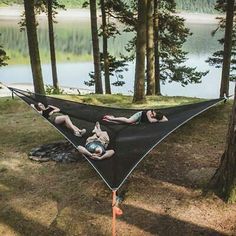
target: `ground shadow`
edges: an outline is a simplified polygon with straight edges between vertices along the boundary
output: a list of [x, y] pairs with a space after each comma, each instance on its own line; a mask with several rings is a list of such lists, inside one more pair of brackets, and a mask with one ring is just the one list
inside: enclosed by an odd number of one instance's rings
[[66, 232], [56, 227], [51, 227], [49, 228], [31, 219], [27, 219], [19, 212], [10, 207], [6, 207], [1, 211], [0, 216], [0, 222], [1, 222], [11, 227], [15, 231], [21, 235], [28, 236], [36, 235], [45, 236], [50, 236], [54, 235], [59, 236], [65, 236]]

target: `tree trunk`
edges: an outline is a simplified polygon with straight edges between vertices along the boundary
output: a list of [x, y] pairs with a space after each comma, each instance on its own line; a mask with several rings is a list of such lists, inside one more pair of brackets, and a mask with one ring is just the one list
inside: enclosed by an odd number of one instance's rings
[[145, 86], [145, 63], [146, 43], [146, 16], [147, 0], [138, 0], [138, 15], [137, 30], [136, 51], [136, 58], [135, 73], [134, 94], [133, 98], [133, 102], [139, 102], [145, 100], [145, 94], [144, 96]]
[[38, 44], [35, 15], [34, 10], [34, 0], [24, 0], [25, 15], [28, 43], [31, 66], [33, 78], [34, 89], [35, 93], [44, 94], [45, 94], [43, 79], [42, 74], [40, 58]]
[[155, 86], [154, 67], [154, 30], [153, 25], [154, 4], [153, 0], [147, 0], [147, 89], [146, 94], [149, 95], [155, 95]]
[[98, 37], [97, 20], [97, 19], [96, 0], [90, 0], [90, 9], [91, 25], [92, 39], [93, 51], [94, 67], [94, 71], [95, 89], [95, 93], [100, 94], [102, 94], [103, 93], [101, 77], [100, 60], [99, 41]]
[[153, 25], [154, 29], [154, 48], [155, 66], [155, 94], [157, 95], [161, 95], [160, 80], [160, 66], [159, 49], [159, 38], [158, 13], [158, 0], [154, 0], [154, 15], [153, 19], [154, 23]]
[[210, 185], [216, 190], [217, 194], [218, 194], [228, 202], [235, 203], [236, 201], [236, 83], [235, 85], [235, 91], [234, 100], [231, 117], [228, 132], [225, 151], [221, 159], [221, 162], [219, 167], [212, 179]]
[[53, 86], [55, 90], [55, 91], [59, 91], [59, 86], [57, 74], [56, 60], [54, 38], [53, 20], [52, 5], [52, 0], [48, 0], [47, 2], [48, 14], [48, 20], [49, 36], [50, 52], [51, 60], [52, 74], [53, 82]]
[[225, 36], [224, 39], [224, 49], [223, 64], [221, 80], [220, 97], [223, 97], [225, 93], [227, 96], [229, 92], [229, 81], [230, 67], [231, 59], [232, 39], [233, 24], [234, 10], [234, 0], [227, 0], [226, 22]]
[[108, 48], [108, 39], [107, 34], [108, 36], [107, 28], [106, 15], [106, 11], [105, 7], [104, 0], [100, 0], [102, 16], [102, 20], [103, 36], [103, 51], [104, 67], [105, 85], [105, 93], [107, 94], [111, 94], [110, 80], [109, 69], [109, 65]]

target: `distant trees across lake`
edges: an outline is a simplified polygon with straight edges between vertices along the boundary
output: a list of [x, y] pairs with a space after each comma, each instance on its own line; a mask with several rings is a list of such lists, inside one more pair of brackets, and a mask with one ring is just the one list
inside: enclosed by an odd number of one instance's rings
[[[203, 13], [216, 13], [215, 9], [214, 11], [214, 6], [216, 2], [216, 0], [187, 0], [189, 1], [183, 0], [176, 0], [177, 8], [178, 11], [198, 12]], [[85, 0], [59, 0], [60, 4], [62, 4], [66, 6], [66, 8], [81, 8]], [[23, 0], [5, 0], [4, 3], [7, 4], [11, 5], [14, 4], [23, 4]], [[0, 3], [0, 5], [4, 5], [2, 4]]]

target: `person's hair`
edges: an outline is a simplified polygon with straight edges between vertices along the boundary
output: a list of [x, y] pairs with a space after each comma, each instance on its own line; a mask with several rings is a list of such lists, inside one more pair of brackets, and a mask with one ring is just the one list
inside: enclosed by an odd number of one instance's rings
[[41, 111], [42, 110], [39, 105], [39, 103], [35, 103], [37, 104], [34, 104], [34, 107], [37, 109], [35, 110]]
[[158, 120], [162, 120], [164, 115], [161, 111], [152, 109], [151, 111], [153, 112], [151, 113], [155, 112], [156, 114], [155, 118]]

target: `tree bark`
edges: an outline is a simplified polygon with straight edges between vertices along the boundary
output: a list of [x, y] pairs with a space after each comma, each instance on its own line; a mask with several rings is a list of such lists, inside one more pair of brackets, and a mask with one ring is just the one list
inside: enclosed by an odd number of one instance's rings
[[110, 78], [109, 71], [109, 65], [108, 48], [108, 39], [107, 34], [108, 36], [107, 27], [106, 14], [106, 10], [104, 2], [104, 0], [100, 0], [102, 16], [102, 20], [103, 38], [103, 50], [104, 68], [105, 86], [105, 93], [107, 94], [111, 94]]
[[235, 92], [234, 101], [232, 109], [231, 117], [229, 125], [225, 151], [221, 159], [221, 162], [219, 167], [212, 179], [210, 183], [210, 186], [214, 188], [217, 194], [224, 198], [227, 202], [234, 203], [236, 202], [236, 83], [235, 85]]
[[98, 36], [97, 19], [96, 0], [90, 0], [90, 9], [91, 25], [92, 39], [93, 51], [94, 67], [94, 71], [95, 89], [95, 93], [100, 94], [104, 93], [103, 92], [101, 77], [100, 60], [99, 41]]
[[154, 29], [154, 49], [155, 65], [154, 63], [155, 69], [155, 94], [157, 95], [161, 95], [160, 80], [160, 65], [159, 48], [159, 28], [158, 23], [159, 25], [158, 14], [158, 1], [160, 0], [154, 0], [154, 15], [153, 19], [154, 23], [153, 25]]
[[44, 85], [43, 81], [41, 65], [39, 52], [37, 34], [36, 26], [36, 22], [34, 10], [34, 0], [24, 0], [25, 16], [26, 23], [26, 27], [28, 42], [29, 52], [31, 67], [33, 78], [34, 89], [35, 93], [44, 94], [45, 94]]
[[146, 16], [147, 0], [138, 0], [138, 17], [137, 30], [136, 51], [136, 58], [135, 73], [134, 94], [133, 98], [133, 102], [140, 102], [146, 99], [144, 94], [145, 88], [145, 63], [146, 43]]
[[53, 86], [56, 91], [59, 91], [59, 86], [57, 74], [56, 57], [55, 50], [55, 46], [54, 41], [55, 43], [54, 37], [53, 20], [52, 4], [52, 0], [48, 0], [47, 2], [48, 14], [48, 19], [49, 37], [50, 52], [51, 60], [52, 74], [53, 82]]
[[232, 39], [233, 24], [234, 10], [234, 0], [227, 0], [226, 22], [225, 36], [224, 39], [224, 50], [223, 63], [221, 80], [220, 97], [223, 97], [225, 93], [227, 96], [229, 92], [229, 81], [230, 67], [231, 59]]
[[146, 94], [149, 95], [155, 95], [155, 86], [154, 67], [154, 27], [153, 15], [154, 13], [154, 0], [147, 0], [147, 89]]

